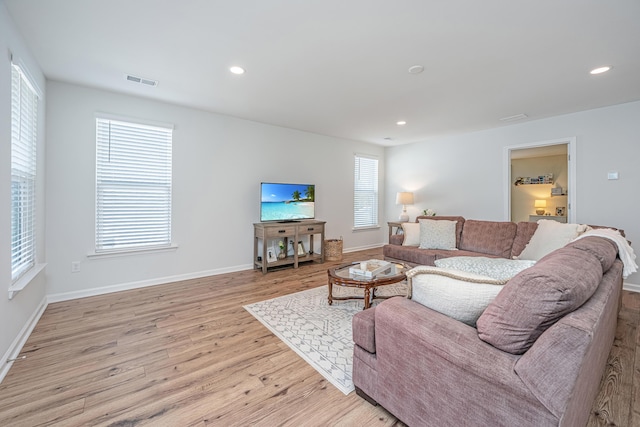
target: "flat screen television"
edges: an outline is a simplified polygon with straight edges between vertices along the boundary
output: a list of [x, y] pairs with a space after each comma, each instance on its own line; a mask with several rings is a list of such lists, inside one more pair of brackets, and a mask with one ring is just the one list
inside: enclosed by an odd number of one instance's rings
[[261, 201], [260, 218], [261, 222], [274, 221], [289, 222], [315, 218], [315, 185], [310, 184], [268, 183], [262, 182], [260, 191]]

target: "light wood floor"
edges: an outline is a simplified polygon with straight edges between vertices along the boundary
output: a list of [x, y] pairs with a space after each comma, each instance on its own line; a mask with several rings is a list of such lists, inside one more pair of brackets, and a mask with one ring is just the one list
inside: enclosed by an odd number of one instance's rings
[[[327, 284], [326, 269], [338, 263], [308, 264], [296, 270], [286, 269], [263, 275], [258, 271], [246, 271], [53, 304], [48, 307], [22, 351], [28, 358], [16, 361], [0, 387], [0, 426], [62, 425], [67, 426], [136, 426], [140, 425], [183, 426], [309, 425], [372, 426], [402, 425], [393, 415], [364, 401], [353, 393], [346, 397], [242, 308], [246, 304]], [[589, 426], [640, 426], [640, 360], [637, 356], [640, 342], [640, 294], [625, 292], [616, 341]], [[344, 262], [381, 256], [381, 249], [345, 254]]]

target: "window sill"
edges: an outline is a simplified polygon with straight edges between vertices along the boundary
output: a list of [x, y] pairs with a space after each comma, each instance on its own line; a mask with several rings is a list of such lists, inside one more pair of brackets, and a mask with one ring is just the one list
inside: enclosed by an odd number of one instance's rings
[[131, 249], [119, 250], [100, 252], [94, 252], [87, 255], [88, 258], [95, 259], [128, 256], [142, 254], [156, 253], [163, 252], [174, 251], [178, 249], [178, 245], [174, 244], [169, 245], [171, 246], [161, 247], [157, 247], [141, 249]]
[[35, 265], [30, 269], [21, 277], [14, 283], [8, 288], [8, 295], [9, 301], [19, 292], [28, 286], [38, 274], [46, 268], [47, 263], [40, 263]]
[[379, 229], [381, 228], [380, 225], [372, 225], [370, 226], [354, 227], [353, 226], [352, 231], [363, 231]]

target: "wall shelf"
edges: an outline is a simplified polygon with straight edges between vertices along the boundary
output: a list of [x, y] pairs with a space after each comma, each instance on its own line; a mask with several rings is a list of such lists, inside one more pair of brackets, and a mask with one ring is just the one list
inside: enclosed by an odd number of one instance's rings
[[514, 183], [515, 186], [524, 185], [549, 184], [554, 184], [553, 177], [553, 173], [548, 173], [548, 174], [531, 177], [517, 177]]

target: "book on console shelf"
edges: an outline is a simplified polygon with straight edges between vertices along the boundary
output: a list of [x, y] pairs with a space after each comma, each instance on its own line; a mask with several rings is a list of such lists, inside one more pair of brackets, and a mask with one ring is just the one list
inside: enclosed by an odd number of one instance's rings
[[355, 264], [348, 269], [351, 275], [372, 278], [379, 274], [387, 272], [396, 267], [394, 264], [383, 260], [372, 259]]

